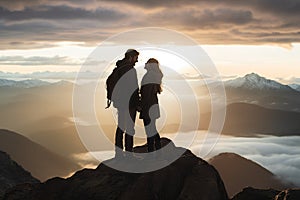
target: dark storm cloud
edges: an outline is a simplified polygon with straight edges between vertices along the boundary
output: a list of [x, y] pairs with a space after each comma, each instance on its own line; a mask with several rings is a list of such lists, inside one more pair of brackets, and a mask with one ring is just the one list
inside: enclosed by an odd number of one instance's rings
[[111, 35], [111, 31], [116, 27], [114, 26], [126, 25], [127, 14], [113, 9], [108, 9], [100, 7], [93, 10], [86, 10], [82, 8], [77, 8], [65, 6], [37, 6], [39, 7], [28, 8], [24, 8], [24, 10], [16, 10], [12, 11], [0, 7], [0, 34], [1, 38], [0, 45], [0, 49], [19, 49], [49, 47], [55, 45], [53, 42], [66, 41], [77, 41], [95, 45], [97, 43]]
[[35, 19], [56, 20], [73, 20], [80, 19], [84, 20], [86, 19], [93, 20], [97, 19], [98, 20], [107, 20], [105, 21], [117, 20], [126, 17], [126, 15], [122, 13], [111, 10], [103, 9], [97, 9], [92, 11], [79, 8], [75, 8], [64, 6], [43, 6], [33, 9], [29, 8], [19, 11], [11, 11], [0, 7], [0, 19], [8, 21], [15, 21]]
[[86, 7], [83, 5], [92, 4], [97, 1], [95, 0], [83, 0], [85, 1], [79, 0], [2, 0], [4, 1], [0, 1], [0, 7], [13, 11], [19, 11], [23, 10], [27, 8], [37, 7], [42, 5], [46, 6], [61, 5], [65, 5], [73, 7]]
[[28, 7], [38, 5], [45, 2], [46, 1], [40, 0], [14, 0], [8, 1], [10, 0], [2, 0], [4, 1], [0, 1], [0, 7], [1, 7], [11, 10], [21, 10], [25, 8], [26, 7]]
[[[210, 5], [214, 6], [218, 5], [223, 6], [227, 6], [232, 8], [235, 7], [247, 7], [254, 8], [260, 10], [264, 12], [270, 12], [280, 14], [285, 14], [290, 15], [292, 14], [299, 15], [300, 9], [300, 0], [283, 0], [285, 1], [279, 0], [241, 0], [237, 1], [233, 0], [187, 0], [183, 1], [177, 0], [163, 0], [165, 1], [159, 0], [146, 1], [134, 0], [115, 0], [112, 2], [121, 3], [126, 3], [141, 7], [149, 8], [160, 7], [174, 7], [192, 5]], [[107, 0], [101, 0], [104, 2], [111, 2], [113, 1]]]
[[[227, 8], [215, 9], [208, 9], [200, 10], [193, 8], [188, 9], [179, 11], [171, 12], [167, 11], [166, 9], [157, 13], [155, 13], [149, 16], [149, 21], [154, 20], [157, 22], [161, 21], [165, 21], [169, 23], [174, 23], [174, 25], [179, 24], [186, 27], [200, 27], [204, 28], [209, 27], [215, 27], [213, 28], [219, 27], [230, 24], [233, 25], [241, 25], [249, 23], [253, 20], [253, 16], [251, 11], [247, 10], [235, 10]], [[173, 21], [169, 19], [177, 19]]]
[[238, 1], [226, 0], [222, 3], [228, 4], [245, 6], [254, 8], [262, 12], [272, 13], [275, 15], [287, 15], [290, 17], [295, 17], [300, 15], [300, 1], [298, 0], [283, 0], [285, 1], [279, 0], [258, 0], [246, 1], [248, 0]]

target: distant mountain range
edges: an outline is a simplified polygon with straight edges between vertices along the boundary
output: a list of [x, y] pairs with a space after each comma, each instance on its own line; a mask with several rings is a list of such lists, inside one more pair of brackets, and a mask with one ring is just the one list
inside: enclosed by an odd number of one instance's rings
[[267, 91], [265, 90], [272, 91], [278, 91], [276, 90], [292, 92], [293, 90], [290, 86], [282, 84], [273, 80], [267, 79], [263, 77], [262, 77], [255, 73], [250, 73], [252, 74], [248, 74], [243, 77], [241, 77], [231, 80], [229, 80], [224, 83], [226, 88], [236, 88], [248, 90], [254, 90]]
[[[224, 82], [228, 104], [235, 103], [239, 102], [248, 103], [259, 105], [268, 108], [277, 109], [300, 112], [300, 85], [295, 84], [285, 85], [273, 80], [268, 79], [259, 75], [255, 73], [251, 73], [246, 75], [245, 76], [230, 80]], [[73, 80], [76, 78], [76, 74], [69, 72], [37, 72], [33, 73], [29, 76], [34, 78], [19, 81], [13, 80], [1, 79], [6, 73], [0, 72], [0, 87], [23, 88], [27, 88], [47, 86], [58, 85], [73, 85], [72, 83], [64, 80], [53, 83], [43, 81], [52, 76], [60, 77], [61, 79], [57, 78], [56, 80], [61, 80], [64, 76], [70, 78], [69, 75], [72, 74], [73, 79], [66, 78], [66, 80]], [[93, 80], [97, 74], [92, 72], [87, 71], [81, 73], [81, 77], [86, 77], [87, 79]], [[10, 76], [19, 76], [21, 74], [10, 73]], [[42, 80], [37, 79], [38, 76]], [[211, 85], [215, 85], [212, 81]], [[86, 82], [88, 85], [88, 81]]]
[[300, 135], [300, 112], [285, 111], [281, 110], [270, 109], [255, 105], [251, 104], [241, 103], [234, 103], [227, 106], [226, 116], [225, 125], [224, 123], [223, 133], [233, 133], [233, 135], [252, 136], [256, 133], [257, 134], [269, 134], [281, 136], [288, 135]]
[[49, 82], [38, 79], [28, 79], [16, 81], [17, 80], [0, 79], [0, 87], [4, 87], [21, 88], [29, 88], [38, 87], [54, 85], [61, 85], [70, 84], [72, 83], [64, 80], [58, 80], [55, 82]]
[[[48, 85], [36, 86], [40, 83], [45, 84], [37, 80], [36, 84], [29, 84], [36, 87], [23, 88], [12, 86], [0, 87], [0, 127], [18, 132], [30, 138], [34, 141], [46, 147], [52, 151], [63, 156], [70, 156], [74, 154], [87, 152], [81, 143], [74, 124], [70, 119], [73, 115], [72, 108], [72, 100], [73, 84], [65, 81]], [[300, 93], [287, 86], [268, 80], [253, 73], [246, 76], [225, 82], [228, 106], [223, 133], [235, 135], [271, 134], [280, 135], [295, 135], [300, 133], [299, 117], [300, 101]], [[97, 111], [102, 114], [105, 106], [105, 93], [104, 88], [98, 88], [96, 93]], [[202, 107], [209, 108], [210, 104], [203, 106], [200, 102], [201, 108], [201, 112], [200, 129], [207, 129], [210, 121], [210, 112], [203, 112]], [[114, 126], [112, 119], [109, 125], [109, 118], [99, 116], [101, 122], [105, 121], [109, 128], [105, 128], [106, 135], [113, 143], [115, 124]], [[178, 124], [166, 124], [163, 130], [165, 132], [173, 132], [178, 130]], [[188, 124], [183, 124], [184, 131], [190, 131]]]
[[[275, 109], [271, 109], [260, 106], [254, 104], [244, 103], [233, 103], [228, 105], [226, 111], [226, 115], [223, 129], [221, 133], [236, 136], [255, 136], [260, 134], [271, 135], [283, 136], [290, 135], [300, 135], [300, 112], [287, 111]], [[203, 130], [207, 130], [211, 119], [211, 113], [203, 114], [202, 113], [199, 128]]]
[[97, 79], [99, 75], [95, 72], [88, 71], [77, 73], [79, 72], [73, 71], [69, 72], [65, 71], [60, 71], [56, 72], [50, 71], [40, 71], [29, 73], [24, 74], [22, 73], [18, 73], [4, 72], [0, 71], [0, 79], [40, 79], [67, 80], [73, 80], [78, 76], [76, 75], [80, 74], [80, 77], [90, 79]]
[[23, 136], [17, 133], [7, 130], [0, 129], [0, 150], [5, 152], [9, 154], [13, 160], [17, 161], [20, 164], [27, 170], [30, 171], [33, 176], [38, 178], [39, 180], [44, 181], [48, 179], [56, 176], [60, 176], [64, 177], [69, 175], [76, 170], [80, 169], [80, 166], [67, 158], [54, 153], [53, 153], [39, 144], [35, 143]]
[[300, 92], [287, 85], [282, 84], [273, 80], [270, 80], [253, 73], [246, 75], [242, 77], [231, 80], [225, 81], [224, 83], [226, 91], [227, 99], [228, 104], [240, 102], [254, 104], [262, 106], [268, 108], [300, 112]]
[[48, 85], [52, 84], [51, 83], [37, 79], [28, 79], [19, 81], [3, 79], [0, 79], [0, 86], [3, 87], [14, 87], [25, 88], [38, 87]]
[[[24, 86], [32, 84], [36, 86], [42, 86], [45, 84], [50, 84], [50, 82], [40, 80], [44, 80], [74, 80], [80, 73], [80, 77], [88, 79], [97, 79], [99, 75], [95, 72], [88, 71], [79, 73], [77, 72], [52, 72], [48, 71], [40, 72], [35, 72], [28, 74], [15, 73], [5, 72], [0, 72], [0, 86], [20, 86], [24, 83]], [[291, 89], [299, 91], [300, 89], [300, 84], [293, 84], [285, 85], [278, 82], [261, 76], [255, 73], [251, 73], [244, 76], [245, 77], [241, 77], [234, 79], [225, 81], [224, 83], [227, 88], [235, 88], [251, 90], [282, 90], [291, 91]], [[22, 79], [18, 81], [15, 79]]]

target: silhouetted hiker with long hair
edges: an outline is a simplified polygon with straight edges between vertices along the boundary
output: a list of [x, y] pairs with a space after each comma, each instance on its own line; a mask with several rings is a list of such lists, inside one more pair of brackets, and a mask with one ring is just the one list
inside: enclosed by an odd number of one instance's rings
[[[118, 126], [116, 130], [115, 141], [115, 158], [121, 158], [124, 156], [131, 156], [131, 152], [133, 151], [133, 137], [135, 133], [135, 124], [136, 114], [139, 103], [139, 89], [136, 70], [134, 66], [138, 59], [139, 52], [133, 49], [128, 49], [123, 59], [116, 62], [116, 67], [115, 69], [117, 74], [118, 80], [116, 84], [113, 88], [112, 96], [111, 99], [115, 108], [117, 108], [118, 114]], [[123, 152], [123, 135], [125, 132], [125, 151], [130, 153]]]
[[156, 119], [160, 118], [160, 113], [157, 94], [160, 94], [162, 91], [161, 84], [163, 75], [161, 71], [159, 66], [159, 62], [154, 58], [150, 58], [145, 65], [145, 69], [147, 70], [146, 74], [142, 78], [140, 94], [141, 94], [141, 107], [140, 118], [143, 119], [145, 129], [147, 136], [147, 140], [148, 152], [152, 152], [156, 149], [157, 150], [161, 148], [160, 136], [156, 128]]

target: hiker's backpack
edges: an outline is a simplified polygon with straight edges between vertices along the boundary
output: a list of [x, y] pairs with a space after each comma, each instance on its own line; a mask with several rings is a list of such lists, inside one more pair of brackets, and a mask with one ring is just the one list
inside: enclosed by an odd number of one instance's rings
[[107, 104], [106, 109], [110, 107], [112, 100], [112, 96], [113, 90], [118, 81], [120, 77], [119, 76], [118, 70], [119, 69], [115, 68], [114, 69], [110, 75], [108, 77], [106, 81], [107, 98]]

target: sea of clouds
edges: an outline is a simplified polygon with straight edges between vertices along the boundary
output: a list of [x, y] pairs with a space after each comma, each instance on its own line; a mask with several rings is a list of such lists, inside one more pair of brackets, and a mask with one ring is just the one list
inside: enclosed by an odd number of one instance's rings
[[204, 156], [205, 159], [208, 159], [220, 153], [225, 152], [232, 152], [240, 155], [251, 160], [256, 162], [278, 176], [283, 180], [294, 183], [296, 187], [300, 187], [300, 136], [283, 136], [279, 137], [277, 136], [247, 137], [228, 137], [220, 137], [216, 144], [211, 143], [208, 139], [204, 144], [202, 140], [196, 141], [193, 143], [190, 149], [198, 156], [203, 157], [201, 153], [205, 149], [211, 149], [210, 153]]
[[[186, 137], [191, 138], [192, 133], [184, 133], [176, 136], [173, 134], [162, 134], [162, 137], [168, 137], [178, 146], [189, 148], [194, 154], [206, 160], [208, 160], [214, 156], [224, 152], [230, 152], [238, 154], [259, 164], [279, 177], [282, 181], [286, 181], [288, 183], [293, 183], [296, 187], [300, 187], [300, 136], [272, 136], [250, 137], [237, 137], [209, 134], [203, 137], [197, 137], [192, 141], [187, 142]], [[75, 155], [77, 160], [81, 163], [83, 167], [96, 167], [101, 161], [109, 159], [114, 156], [114, 151], [102, 151], [100, 152], [93, 152]], [[101, 158], [100, 160], [95, 162], [95, 158]], [[201, 131], [199, 134], [204, 135]]]

